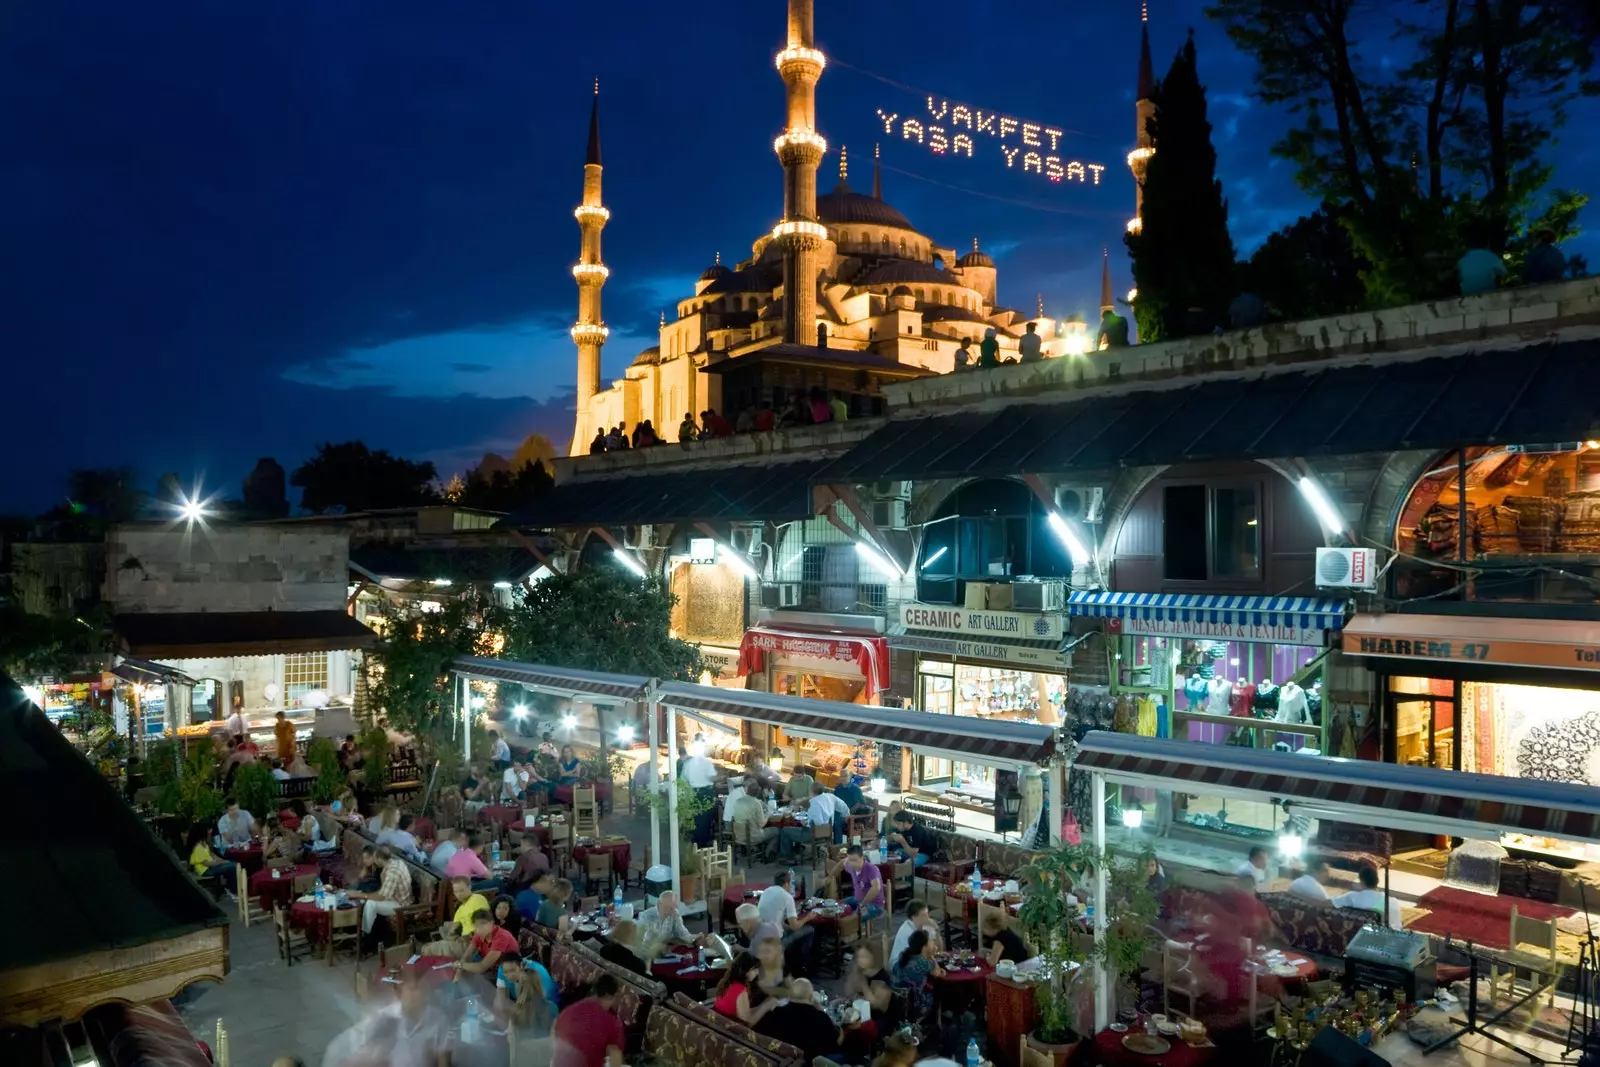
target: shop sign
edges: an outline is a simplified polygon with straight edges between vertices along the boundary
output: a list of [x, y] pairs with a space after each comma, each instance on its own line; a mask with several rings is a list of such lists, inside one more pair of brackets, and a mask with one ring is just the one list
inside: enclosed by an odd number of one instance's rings
[[1253, 623], [1242, 620], [1224, 620], [1214, 621], [1153, 618], [1141, 619], [1113, 617], [1107, 620], [1109, 632], [1135, 636], [1167, 637], [1181, 639], [1208, 639], [1252, 643], [1267, 643], [1291, 645], [1323, 646], [1326, 630], [1315, 627], [1303, 627], [1289, 624]]
[[1043, 668], [1058, 671], [1070, 668], [1072, 660], [1070, 655], [1055, 649], [1040, 649], [999, 642], [918, 636], [907, 634], [894, 637], [891, 642], [897, 648], [945, 656], [964, 661], [985, 661]]
[[1600, 647], [1524, 641], [1465, 641], [1458, 639], [1433, 639], [1423, 635], [1408, 638], [1345, 634], [1342, 651], [1351, 654], [1407, 659], [1587, 670], [1600, 670]]
[[956, 607], [910, 603], [901, 606], [901, 624], [908, 629], [965, 635], [975, 639], [981, 637], [1057, 641], [1062, 640], [1065, 633], [1065, 616], [1060, 613], [1036, 613], [1009, 611], [975, 610]]

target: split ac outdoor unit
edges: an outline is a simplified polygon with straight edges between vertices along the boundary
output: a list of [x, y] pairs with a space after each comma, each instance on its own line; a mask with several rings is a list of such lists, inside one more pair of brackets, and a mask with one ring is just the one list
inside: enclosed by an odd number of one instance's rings
[[758, 529], [753, 526], [733, 526], [729, 532], [729, 547], [736, 553], [748, 556], [755, 545]]
[[1059, 581], [1016, 581], [1011, 584], [1012, 610], [1034, 612], [1056, 612], [1064, 610], [1066, 598], [1066, 583]]
[[655, 529], [652, 525], [625, 526], [623, 541], [626, 548], [637, 550], [649, 550], [655, 547]]
[[799, 606], [801, 601], [801, 589], [799, 583], [789, 582], [787, 583], [774, 583], [763, 585], [761, 592], [762, 607], [770, 609], [795, 608]]
[[1104, 506], [1104, 486], [1062, 486], [1057, 488], [1054, 493], [1056, 508], [1065, 519], [1085, 524], [1093, 524], [1102, 521]]
[[873, 525], [880, 529], [898, 530], [906, 528], [907, 499], [880, 499], [870, 502], [870, 514]]
[[873, 483], [870, 488], [872, 496], [880, 498], [909, 500], [911, 494], [911, 482], [902, 480], [900, 481], [889, 481]]
[[1377, 586], [1378, 571], [1376, 550], [1371, 548], [1331, 547], [1320, 547], [1316, 550], [1315, 565], [1316, 584], [1323, 588], [1374, 590]]

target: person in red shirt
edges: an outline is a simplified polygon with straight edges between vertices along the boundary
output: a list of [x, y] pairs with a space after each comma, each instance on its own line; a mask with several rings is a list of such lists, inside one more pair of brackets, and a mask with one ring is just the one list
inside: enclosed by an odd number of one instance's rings
[[573, 1004], [560, 1012], [552, 1029], [552, 1052], [551, 1067], [621, 1067], [625, 1035], [621, 1022], [614, 1011], [621, 991], [617, 979], [608, 974], [601, 974], [593, 984], [590, 997]]
[[733, 429], [724, 416], [715, 411], [709, 411], [705, 413], [703, 425], [709, 430], [712, 437], [726, 437], [732, 435]]
[[515, 937], [503, 928], [495, 925], [491, 912], [485, 908], [474, 912], [472, 923], [473, 932], [464, 958], [456, 963], [456, 967], [459, 972], [476, 974], [492, 971], [503, 957], [512, 957], [518, 955], [519, 947]]

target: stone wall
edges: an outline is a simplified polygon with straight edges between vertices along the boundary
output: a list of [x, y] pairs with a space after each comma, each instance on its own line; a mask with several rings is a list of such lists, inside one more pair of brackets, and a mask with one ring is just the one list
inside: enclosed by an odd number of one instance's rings
[[105, 599], [117, 613], [149, 613], [344, 610], [348, 586], [348, 533], [342, 530], [288, 528], [274, 525], [230, 526], [214, 525], [190, 528], [161, 525], [131, 525], [118, 527], [109, 535]]
[[105, 576], [106, 543], [98, 541], [61, 543], [16, 543], [11, 546], [11, 574], [13, 595], [20, 606], [29, 613], [44, 615], [77, 613], [97, 602]]
[[880, 417], [757, 433], [749, 433], [682, 444], [668, 444], [651, 448], [556, 458], [553, 463], [554, 479], [558, 483], [577, 478], [646, 473], [657, 469], [705, 466], [712, 469], [773, 456], [799, 458], [840, 454], [881, 426], [886, 421]]

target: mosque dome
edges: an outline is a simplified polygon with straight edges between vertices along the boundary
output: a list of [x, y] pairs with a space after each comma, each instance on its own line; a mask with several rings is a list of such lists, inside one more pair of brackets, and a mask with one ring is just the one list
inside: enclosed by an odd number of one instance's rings
[[972, 250], [959, 258], [957, 268], [995, 268], [996, 264], [990, 256], [980, 250], [975, 242]]
[[902, 229], [916, 232], [915, 228], [903, 214], [885, 202], [875, 197], [854, 191], [842, 180], [834, 190], [817, 198], [817, 213], [820, 221], [830, 226], [849, 225], [873, 225]]
[[636, 367], [653, 365], [660, 362], [660, 346], [651, 346], [644, 349], [636, 356], [631, 365]]
[[722, 264], [719, 252], [714, 263], [703, 271], [699, 280], [703, 282], [713, 282], [733, 273], [731, 269]]

